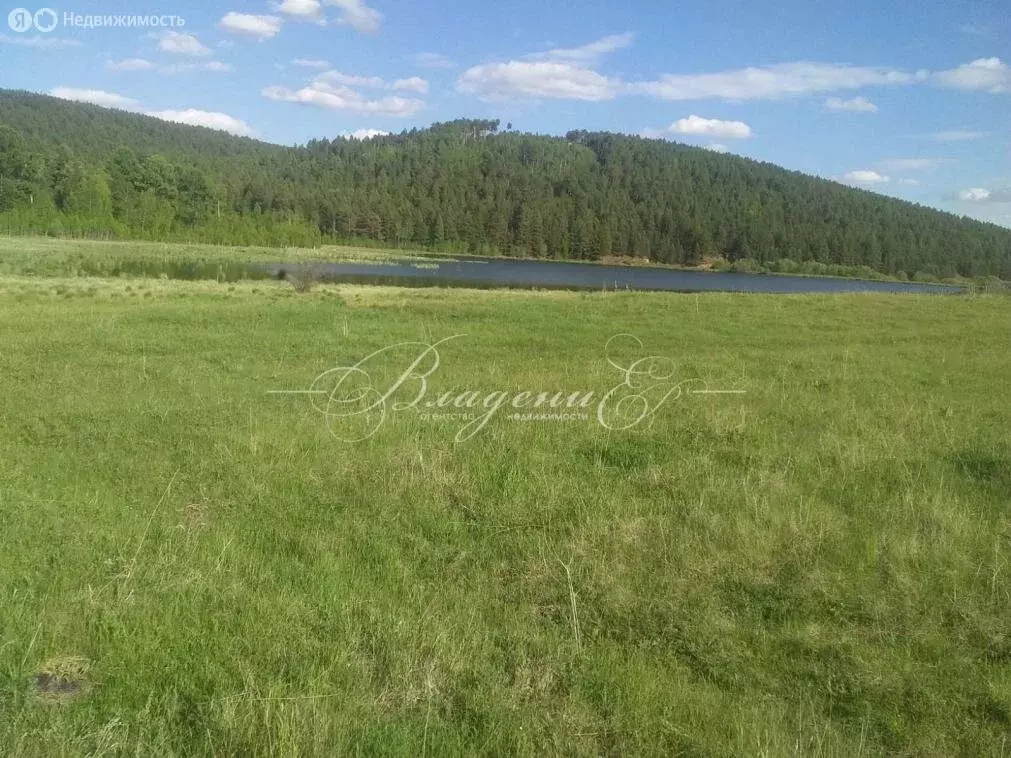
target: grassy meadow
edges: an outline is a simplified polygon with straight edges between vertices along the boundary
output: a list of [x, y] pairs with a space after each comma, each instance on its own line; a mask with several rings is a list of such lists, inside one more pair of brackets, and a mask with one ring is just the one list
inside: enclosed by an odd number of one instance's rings
[[[477, 291], [324, 285], [300, 295], [289, 284], [80, 276], [89, 244], [30, 242], [54, 247], [37, 265], [7, 240], [0, 251], [0, 598], [0, 753], [13, 756], [146, 755], [1011, 756], [1011, 299], [997, 296], [656, 294]], [[338, 440], [308, 396], [269, 393], [307, 389], [320, 373], [394, 344], [460, 337], [443, 345], [430, 390], [608, 390], [621, 380], [604, 346], [617, 333], [643, 342], [616, 362], [654, 354], [674, 360], [678, 377], [746, 395], [687, 395], [662, 405], [649, 427], [614, 432], [591, 420], [519, 422], [500, 414], [470, 441], [454, 441], [462, 422], [394, 412], [372, 436], [354, 443]]]
[[283, 248], [142, 242], [76, 240], [72, 241], [42, 237], [0, 237], [0, 276], [63, 277], [164, 278], [186, 280], [210, 280], [231, 282], [251, 278], [259, 273], [245, 264], [338, 262], [383, 264], [394, 260], [414, 260], [420, 263], [440, 260], [435, 254], [359, 247], [327, 246], [312, 248], [287, 247]]

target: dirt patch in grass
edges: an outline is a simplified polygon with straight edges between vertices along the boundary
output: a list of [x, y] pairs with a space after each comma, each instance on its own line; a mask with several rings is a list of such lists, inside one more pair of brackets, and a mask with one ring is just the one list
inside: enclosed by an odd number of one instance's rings
[[180, 526], [188, 534], [195, 534], [201, 532], [209, 525], [211, 505], [207, 500], [188, 502], [182, 509]]
[[40, 698], [49, 702], [62, 703], [75, 699], [87, 693], [92, 687], [87, 675], [90, 665], [88, 660], [78, 655], [49, 659], [32, 678], [33, 687]]

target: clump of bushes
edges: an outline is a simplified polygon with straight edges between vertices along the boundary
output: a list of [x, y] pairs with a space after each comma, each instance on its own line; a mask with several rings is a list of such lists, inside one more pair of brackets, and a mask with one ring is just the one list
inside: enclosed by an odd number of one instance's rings
[[[792, 275], [829, 276], [875, 280], [886, 280], [905, 277], [900, 271], [895, 277], [875, 270], [867, 265], [830, 264], [817, 261], [797, 261], [787, 258], [764, 262], [750, 258], [744, 258], [733, 261], [719, 258], [712, 262], [712, 270], [725, 272], [748, 273], [771, 273]], [[919, 274], [925, 277], [929, 274]]]
[[319, 267], [311, 266], [301, 266], [292, 270], [282, 269], [277, 277], [291, 284], [296, 292], [300, 294], [307, 294], [311, 292], [315, 286], [323, 280], [323, 271]]

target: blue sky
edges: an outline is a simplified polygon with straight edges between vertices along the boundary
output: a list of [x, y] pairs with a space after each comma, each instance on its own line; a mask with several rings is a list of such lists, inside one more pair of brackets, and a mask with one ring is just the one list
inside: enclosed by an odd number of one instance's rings
[[[0, 15], [0, 86], [55, 94], [293, 144], [315, 137], [390, 132], [460, 117], [498, 118], [524, 131], [557, 134], [576, 128], [650, 135], [728, 151], [1011, 227], [1011, 17], [1005, 0], [900, 2], [880, 0], [755, 2], [716, 0], [695, 3], [514, 0], [508, 3], [387, 0], [183, 0], [83, 2], [69, 5], [53, 0], [55, 29], [14, 28], [3, 19], [19, 5], [33, 14], [39, 7], [10, 2]], [[126, 15], [158, 17], [158, 26], [104, 25]], [[100, 17], [99, 24], [84, 27], [88, 16]], [[45, 28], [53, 21], [45, 14], [38, 19]]]

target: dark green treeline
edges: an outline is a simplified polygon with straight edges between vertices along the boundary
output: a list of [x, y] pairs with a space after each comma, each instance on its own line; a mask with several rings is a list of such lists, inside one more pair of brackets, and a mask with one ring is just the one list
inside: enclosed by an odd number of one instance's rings
[[666, 263], [692, 265], [714, 257], [780, 270], [840, 266], [902, 276], [997, 276], [1011, 280], [1011, 231], [753, 161], [668, 142], [613, 134], [572, 131], [562, 139], [501, 130], [497, 121], [462, 120], [366, 141], [319, 139], [299, 147], [283, 147], [139, 115], [22, 92], [0, 91], [0, 232], [199, 241], [232, 244], [311, 245], [335, 241], [367, 242], [391, 246], [423, 246], [445, 251], [594, 260], [608, 255], [630, 255]]

